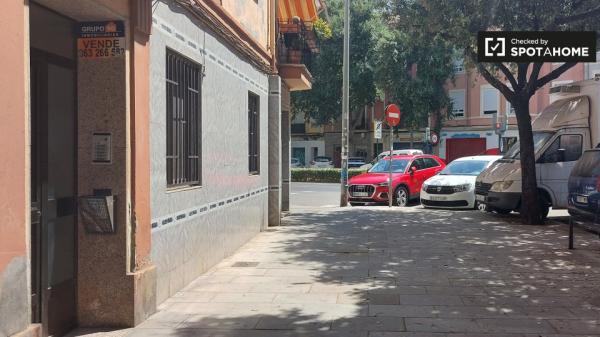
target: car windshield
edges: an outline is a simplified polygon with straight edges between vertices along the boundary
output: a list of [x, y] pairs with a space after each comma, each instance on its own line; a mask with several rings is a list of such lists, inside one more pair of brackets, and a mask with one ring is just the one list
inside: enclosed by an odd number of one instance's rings
[[326, 157], [316, 157], [315, 161], [318, 162], [329, 162], [330, 160], [330, 158]]
[[[368, 171], [371, 173], [382, 173], [389, 172], [390, 166], [390, 162], [390, 159], [380, 160]], [[392, 162], [392, 171], [396, 173], [400, 173], [404, 172], [409, 161], [405, 159], [397, 159], [399, 160], [394, 159]]]
[[[552, 135], [554, 133], [548, 132], [533, 132], [534, 153], [537, 153], [538, 151], [546, 142]], [[513, 144], [513, 145], [506, 153], [503, 158], [506, 159], [519, 159], [520, 151], [520, 142], [518, 141]]]
[[577, 177], [593, 177], [600, 176], [600, 151], [586, 151], [581, 158], [577, 163], [573, 169], [570, 175]]
[[460, 161], [455, 161], [449, 164], [445, 169], [440, 172], [440, 175], [462, 175], [477, 176], [487, 165], [490, 162], [486, 160], [458, 160]]

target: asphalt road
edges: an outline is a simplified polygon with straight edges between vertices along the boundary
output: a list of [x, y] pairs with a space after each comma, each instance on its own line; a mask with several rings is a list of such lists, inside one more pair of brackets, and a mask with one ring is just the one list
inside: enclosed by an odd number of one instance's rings
[[[304, 210], [308, 208], [334, 208], [339, 206], [340, 194], [340, 184], [320, 183], [301, 183], [295, 182], [291, 184], [291, 210]], [[564, 222], [568, 222], [568, 212], [565, 210], [551, 210], [548, 218]], [[419, 202], [413, 203], [408, 207], [422, 207], [417, 203]], [[507, 217], [518, 217], [518, 213], [512, 213]], [[374, 208], [386, 206], [358, 206], [361, 207]]]
[[338, 207], [340, 202], [340, 184], [320, 183], [303, 183], [293, 182], [291, 185], [291, 208], [293, 212], [295, 209], [318, 208], [331, 208]]

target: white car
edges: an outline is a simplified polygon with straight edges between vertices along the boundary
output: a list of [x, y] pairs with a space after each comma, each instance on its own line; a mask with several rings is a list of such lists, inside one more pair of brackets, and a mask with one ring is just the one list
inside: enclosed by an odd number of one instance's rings
[[290, 161], [290, 167], [293, 168], [298, 168], [302, 167], [302, 165], [301, 161], [297, 158], [292, 157]]
[[333, 163], [329, 157], [323, 156], [318, 156], [314, 158], [314, 160], [310, 162], [310, 167], [313, 168], [334, 168]]
[[503, 156], [481, 155], [483, 156], [473, 156], [460, 158], [453, 161], [449, 164], [437, 175], [430, 178], [423, 183], [420, 194], [421, 204], [426, 208], [430, 207], [443, 208], [458, 208], [471, 209], [476, 208], [485, 211], [485, 204], [477, 203], [475, 197], [475, 184], [477, 176], [486, 168]]

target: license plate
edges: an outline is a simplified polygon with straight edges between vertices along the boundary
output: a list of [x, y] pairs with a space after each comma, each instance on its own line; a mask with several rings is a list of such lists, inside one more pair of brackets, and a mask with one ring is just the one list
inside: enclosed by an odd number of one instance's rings
[[355, 192], [354, 191], [353, 196], [360, 197], [368, 197], [369, 195], [369, 193], [367, 192]]
[[447, 200], [447, 197], [441, 196], [430, 196], [430, 199], [434, 201], [443, 201]]
[[583, 196], [579, 195], [577, 196], [576, 197], [576, 201], [577, 203], [586, 204], [588, 203], [588, 198], [587, 196]]
[[485, 201], [485, 196], [483, 195], [476, 195], [476, 200], [479, 201]]

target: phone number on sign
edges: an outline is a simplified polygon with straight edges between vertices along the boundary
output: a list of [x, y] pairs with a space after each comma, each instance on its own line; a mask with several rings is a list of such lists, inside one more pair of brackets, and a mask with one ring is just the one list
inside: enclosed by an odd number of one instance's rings
[[121, 56], [125, 54], [125, 48], [96, 48], [94, 49], [90, 48], [85, 49], [78, 49], [78, 56], [81, 58], [95, 58], [112, 57]]

